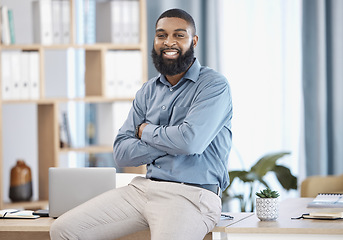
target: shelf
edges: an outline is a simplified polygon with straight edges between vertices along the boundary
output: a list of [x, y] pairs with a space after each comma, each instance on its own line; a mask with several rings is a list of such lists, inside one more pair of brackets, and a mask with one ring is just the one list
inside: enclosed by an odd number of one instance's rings
[[112, 146], [87, 146], [89, 147], [73, 148], [60, 148], [60, 152], [63, 153], [74, 152], [91, 153], [111, 153], [113, 150]]
[[73, 48], [77, 49], [94, 50], [100, 50], [105, 49], [112, 50], [139, 50], [143, 48], [142, 44], [122, 44], [102, 43], [97, 43], [93, 44], [57, 44], [50, 45], [28, 44], [19, 44], [5, 45], [1, 45], [1, 48], [5, 50], [33, 50], [37, 51], [41, 49], [64, 49]]
[[32, 103], [37, 104], [43, 104], [41, 105], [48, 104], [52, 104], [58, 101], [54, 100], [55, 99], [37, 99], [39, 100], [32, 99], [24, 100], [18, 99], [20, 100], [2, 100], [2, 104], [28, 104]]
[[115, 102], [122, 101], [132, 101], [135, 99], [131, 98], [110, 98], [100, 97], [94, 96], [94, 97], [76, 98], [71, 98], [55, 99], [55, 101], [64, 102], [69, 102], [73, 101], [78, 102], [97, 103]]
[[[106, 89], [108, 78], [106, 72], [108, 65], [106, 56], [113, 51], [129, 51], [133, 50], [140, 51], [142, 58], [142, 77], [140, 78], [143, 83], [147, 81], [148, 71], [147, 59], [148, 55], [146, 16], [146, 0], [139, 0], [139, 20], [140, 34], [139, 38], [140, 42], [135, 44], [122, 44], [102, 43], [98, 42], [93, 44], [76, 44], [75, 39], [76, 26], [75, 17], [76, 10], [74, 0], [69, 0], [70, 6], [70, 41], [66, 44], [58, 44], [46, 45], [31, 43], [4, 45], [0, 43], [0, 51], [8, 53], [15, 52], [19, 55], [23, 56], [22, 52], [29, 51], [35, 52], [32, 55], [38, 55], [39, 73], [39, 94], [31, 95], [41, 97], [38, 99], [12, 99], [4, 100], [0, 98], [0, 178], [4, 179], [4, 162], [6, 161], [3, 155], [3, 141], [7, 141], [3, 136], [3, 115], [2, 107], [6, 105], [33, 104], [37, 109], [37, 128], [38, 161], [37, 165], [38, 183], [38, 198], [41, 201], [20, 202], [16, 203], [4, 202], [4, 187], [0, 183], [0, 209], [7, 208], [42, 209], [47, 208], [49, 195], [48, 177], [48, 169], [51, 167], [59, 167], [59, 163], [60, 155], [71, 153], [83, 153], [87, 154], [108, 153], [112, 153], [113, 147], [110, 142], [107, 146], [89, 146], [73, 148], [60, 148], [60, 139], [61, 111], [63, 111], [67, 103], [85, 104], [90, 103], [99, 103], [99, 108], [104, 108], [111, 107], [111, 112], [105, 112], [106, 116], [113, 117], [112, 111], [120, 111], [115, 107], [105, 105], [120, 102], [131, 102], [135, 99], [133, 94], [128, 98], [105, 97], [112, 95], [107, 94]], [[71, 71], [80, 65], [85, 71], [84, 74], [84, 97], [78, 97], [68, 98], [66, 91], [64, 96], [60, 97], [47, 97], [46, 92], [46, 87], [49, 71], [47, 71], [49, 60], [50, 53], [56, 50], [62, 53], [68, 49], [84, 51], [84, 62], [80, 62], [76, 61], [78, 65], [70, 65]], [[137, 168], [131, 167], [125, 168], [125, 172], [141, 173], [146, 171], [144, 165]], [[14, 5], [18, 13], [25, 10], [24, 5], [18, 3]], [[0, 75], [0, 88], [3, 84], [2, 73]], [[22, 42], [30, 42], [30, 39], [22, 39]], [[1, 53], [0, 56], [0, 67], [3, 62]], [[74, 78], [70, 78], [66, 81], [72, 81]], [[112, 141], [112, 135], [110, 140], [106, 142]], [[14, 95], [19, 98], [20, 95]], [[113, 122], [108, 118], [109, 122]], [[6, 0], [5, 3], [10, 1]]]
[[30, 50], [37, 51], [41, 49], [42, 47], [42, 45], [36, 44], [29, 44], [25, 45], [27, 44], [22, 45], [16, 44], [12, 44], [14, 45], [0, 45], [0, 48], [3, 50]]
[[77, 102], [96, 103], [104, 103], [109, 102], [107, 103], [122, 101], [133, 101], [133, 98], [108, 98], [93, 96], [95, 97], [75, 98], [54, 98], [36, 99], [38, 100], [32, 99], [24, 100], [18, 99], [20, 100], [2, 100], [3, 105], [4, 104], [18, 104], [33, 103], [42, 105], [46, 104], [50, 104], [58, 102]]
[[75, 45], [72, 47], [77, 48], [83, 48], [87, 50], [94, 50], [102, 49], [115, 50], [139, 50], [143, 47], [142, 46], [141, 44], [121, 44], [101, 43], [95, 43], [97, 44], [87, 45]]

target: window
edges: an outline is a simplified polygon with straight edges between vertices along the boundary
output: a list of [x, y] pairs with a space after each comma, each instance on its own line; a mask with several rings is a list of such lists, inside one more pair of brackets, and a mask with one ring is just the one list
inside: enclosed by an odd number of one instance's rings
[[234, 113], [233, 120], [233, 146], [229, 162], [229, 170], [238, 169], [249, 169], [253, 163], [264, 154], [279, 151], [290, 151], [291, 155], [281, 160], [283, 164], [291, 168], [293, 174], [298, 175], [299, 146], [302, 98], [301, 93], [301, 1], [293, 0], [284, 1], [280, 0], [222, 0], [221, 5], [220, 48], [222, 53], [220, 61], [222, 72], [228, 79], [232, 89]]

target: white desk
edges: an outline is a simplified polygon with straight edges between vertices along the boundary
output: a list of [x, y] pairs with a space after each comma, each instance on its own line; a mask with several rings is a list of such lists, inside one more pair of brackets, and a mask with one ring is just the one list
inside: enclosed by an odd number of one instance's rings
[[[226, 234], [215, 234], [213, 239], [244, 240], [252, 239], [256, 240], [260, 239], [267, 240], [274, 240], [276, 239], [281, 240], [286, 239], [317, 240], [334, 240], [343, 239], [343, 220], [314, 220], [306, 219], [292, 220], [291, 217], [296, 217], [300, 216], [304, 213], [315, 212], [319, 210], [314, 208], [306, 208], [308, 202], [312, 201], [313, 198], [296, 198], [294, 199], [288, 199], [280, 203], [280, 207], [279, 218], [275, 221], [260, 221], [255, 214], [236, 223], [225, 228]], [[331, 209], [331, 211], [338, 211], [338, 209]]]
[[[31, 240], [35, 239], [44, 240], [49, 240], [49, 233], [50, 227], [54, 220], [53, 218], [44, 218], [43, 217], [36, 219], [26, 219], [22, 220], [18, 219], [0, 219], [0, 239], [13, 240]], [[230, 215], [234, 216], [234, 220], [224, 220], [220, 221], [216, 227], [203, 239], [206, 240], [211, 240], [213, 232], [219, 232], [224, 233], [227, 227], [244, 220], [246, 218], [252, 216], [253, 213], [230, 213]], [[119, 240], [150, 240], [150, 231], [146, 230], [118, 239]]]
[[[305, 213], [317, 211], [317, 209], [310, 209], [306, 208], [307, 203], [313, 198], [297, 198], [295, 199], [289, 199], [281, 202], [279, 218], [275, 221], [260, 221], [254, 213], [228, 213], [235, 218], [232, 220], [224, 220], [219, 222], [218, 225], [203, 239], [208, 240], [212, 238], [215, 240], [256, 240], [260, 239], [267, 240], [293, 239], [306, 240], [334, 240], [343, 239], [343, 220], [311, 220], [307, 219], [291, 220], [291, 217], [297, 217]], [[36, 239], [43, 240], [49, 240], [49, 229], [54, 219], [50, 218], [38, 218], [40, 219], [29, 220], [7, 219], [0, 219], [0, 239], [13, 240], [13, 239], [28, 240]], [[146, 240], [150, 239], [150, 231], [144, 231], [119, 239], [122, 240]]]

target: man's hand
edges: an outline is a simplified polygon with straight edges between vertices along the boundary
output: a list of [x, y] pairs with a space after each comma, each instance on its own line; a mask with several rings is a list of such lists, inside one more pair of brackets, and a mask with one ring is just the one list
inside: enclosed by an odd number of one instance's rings
[[142, 123], [139, 128], [138, 135], [140, 140], [142, 135], [143, 129], [144, 129], [147, 124], [148, 126], [148, 123]]

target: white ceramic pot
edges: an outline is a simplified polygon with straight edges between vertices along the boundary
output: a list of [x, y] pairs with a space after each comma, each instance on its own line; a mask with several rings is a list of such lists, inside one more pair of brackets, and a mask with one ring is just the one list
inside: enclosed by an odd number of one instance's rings
[[279, 203], [278, 198], [256, 198], [256, 213], [258, 218], [263, 221], [269, 221], [276, 220], [278, 217], [279, 207]]

